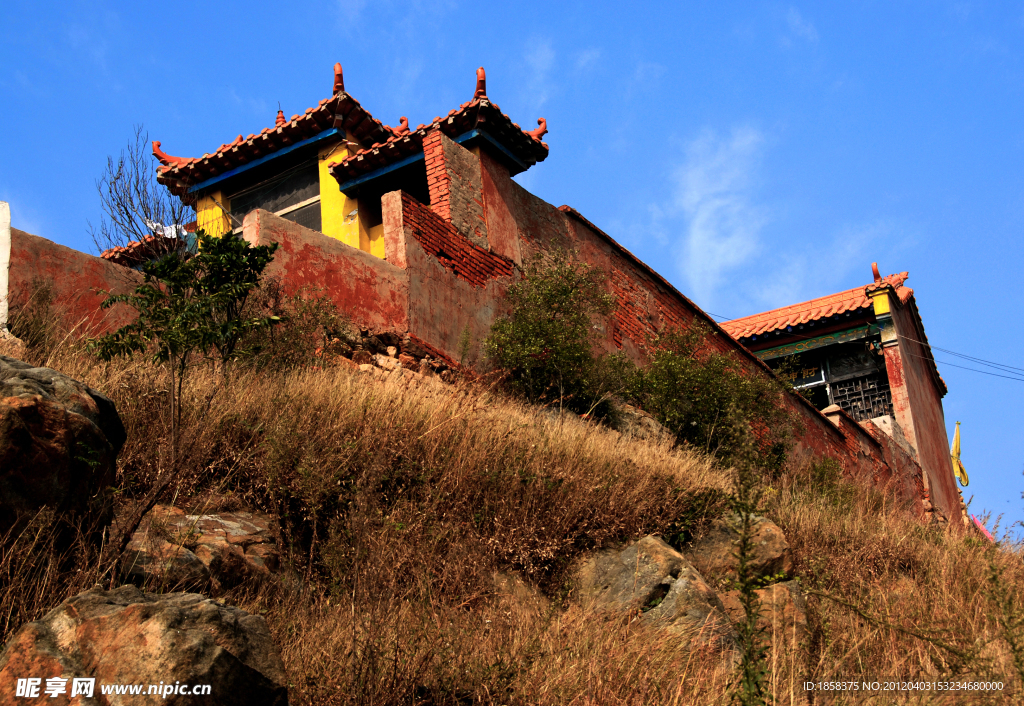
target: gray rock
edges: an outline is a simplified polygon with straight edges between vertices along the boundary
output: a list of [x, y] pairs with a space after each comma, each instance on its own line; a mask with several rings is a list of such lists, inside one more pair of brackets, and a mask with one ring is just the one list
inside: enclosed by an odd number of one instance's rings
[[[118, 706], [146, 704], [204, 704], [262, 706], [287, 705], [287, 681], [283, 663], [263, 618], [191, 593], [158, 594], [144, 593], [132, 585], [108, 591], [95, 587], [66, 601], [38, 621], [25, 624], [8, 643], [0, 657], [0, 683], [13, 686], [18, 678], [40, 677], [45, 688], [47, 678], [67, 678], [65, 697], [52, 703], [108, 704]], [[161, 684], [210, 685], [210, 695], [147, 695], [148, 686]], [[68, 699], [74, 678], [95, 679], [93, 699]], [[100, 695], [103, 684], [145, 684], [142, 695]]]
[[70, 412], [86, 417], [101, 430], [116, 455], [121, 449], [127, 438], [125, 429], [113, 402], [100, 392], [53, 369], [32, 366], [22, 361], [0, 355], [0, 398], [11, 397], [27, 398], [37, 395], [49, 401], [58, 402]]
[[617, 415], [615, 429], [625, 436], [650, 441], [672, 443], [675, 439], [675, 435], [660, 423], [650, 414], [631, 405], [623, 404], [616, 408]]
[[[706, 535], [692, 542], [687, 552], [694, 564], [708, 576], [735, 576], [738, 565], [736, 544], [740, 537], [738, 516], [732, 515], [715, 521]], [[749, 565], [755, 576], [763, 578], [792, 572], [792, 560], [788, 543], [782, 530], [772, 522], [761, 516], [754, 516], [753, 532]]]
[[186, 514], [182, 509], [158, 504], [146, 516], [131, 540], [122, 567], [127, 579], [145, 586], [158, 586], [164, 589], [172, 588], [209, 589], [216, 593], [249, 580], [261, 580], [279, 568], [280, 558], [277, 542], [277, 526], [270, 516], [243, 511], [206, 514]]
[[581, 566], [578, 572], [579, 591], [583, 601], [596, 607], [636, 613], [644, 620], [696, 638], [700, 642], [726, 648], [734, 646], [735, 634], [725, 613], [724, 607], [715, 592], [686, 558], [658, 537], [647, 536], [619, 551], [604, 551], [593, 556]]

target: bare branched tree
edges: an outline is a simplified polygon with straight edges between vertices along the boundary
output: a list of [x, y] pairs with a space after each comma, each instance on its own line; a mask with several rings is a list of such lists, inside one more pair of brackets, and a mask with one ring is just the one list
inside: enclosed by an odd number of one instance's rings
[[96, 247], [100, 252], [117, 247], [127, 247], [133, 242], [144, 244], [148, 258], [179, 248], [186, 224], [195, 220], [193, 207], [185, 203], [157, 181], [155, 159], [152, 155], [148, 134], [140, 124], [134, 127], [134, 136], [117, 158], [109, 156], [104, 174], [96, 182], [104, 214], [98, 228], [89, 223], [90, 234]]

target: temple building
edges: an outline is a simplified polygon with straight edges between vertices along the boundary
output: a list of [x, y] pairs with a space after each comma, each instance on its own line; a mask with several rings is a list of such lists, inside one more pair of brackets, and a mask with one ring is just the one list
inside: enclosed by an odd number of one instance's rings
[[[601, 352], [620, 352], [642, 364], [646, 346], [660, 334], [696, 324], [710, 331], [709, 345], [733, 357], [747, 374], [769, 376], [782, 360], [794, 361], [778, 373], [789, 376], [807, 394], [785, 393], [780, 401], [796, 421], [791, 457], [796, 464], [828, 457], [839, 461], [847, 477], [888, 489], [922, 518], [960, 522], [963, 514], [948, 452], [941, 403], [945, 389], [929, 351], [906, 274], [880, 277], [865, 287], [721, 326], [656, 272], [570, 205], [555, 206], [527, 190], [511, 178], [548, 158], [547, 122], [539, 117], [536, 129], [523, 130], [489, 98], [483, 68], [466, 87], [469, 102], [412, 130], [404, 116], [394, 128], [381, 123], [345, 91], [341, 66], [335, 64], [330, 96], [289, 120], [279, 110], [274, 126], [232, 141], [198, 158], [170, 156], [154, 141], [158, 181], [196, 209], [196, 226], [213, 235], [236, 234], [252, 245], [279, 245], [266, 272], [288, 289], [321, 291], [359, 328], [364, 341], [373, 340], [403, 365], [395, 372], [488, 367], [481, 348], [496, 318], [508, 311], [507, 293], [531, 258], [555, 251], [570, 253], [605, 274], [605, 287], [617, 304], [612, 314], [594, 319], [594, 346]], [[142, 262], [194, 238], [192, 225], [92, 257], [12, 228], [0, 233], [0, 264], [8, 251], [12, 301], [39, 281], [47, 282], [69, 317], [89, 322], [81, 331], [108, 331], [131, 312], [99, 309], [102, 293], [130, 291]]]
[[873, 282], [838, 293], [723, 323], [721, 327], [803, 393], [820, 410], [827, 412], [837, 407], [859, 422], [871, 421], [899, 439], [905, 439], [942, 493], [952, 499], [959, 492], [950, 472], [949, 445], [941, 400], [948, 390], [937, 369], [912, 290], [904, 285], [909, 277], [907, 272], [882, 277], [873, 263]]
[[549, 148], [540, 140], [545, 131], [543, 118], [539, 129], [526, 133], [487, 98], [484, 68], [478, 69], [474, 98], [443, 117], [411, 130], [404, 116], [397, 127], [385, 126], [345, 91], [341, 64], [336, 64], [332, 96], [288, 120], [279, 110], [275, 126], [235, 140], [200, 158], [169, 157], [155, 141], [153, 152], [161, 164], [157, 179], [196, 208], [198, 227], [215, 236], [229, 231], [240, 232], [245, 215], [259, 208], [381, 258], [385, 258], [381, 197], [386, 193], [400, 190], [428, 206], [431, 200], [423, 140], [433, 128], [477, 155], [482, 148], [514, 175], [545, 159]]

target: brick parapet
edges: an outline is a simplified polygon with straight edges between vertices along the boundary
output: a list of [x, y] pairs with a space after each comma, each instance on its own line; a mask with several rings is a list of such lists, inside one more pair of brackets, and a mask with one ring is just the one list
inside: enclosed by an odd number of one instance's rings
[[450, 175], [446, 167], [441, 130], [430, 130], [423, 140], [423, 146], [428, 188], [432, 211], [445, 221], [451, 222], [451, 180]]
[[433, 207], [428, 208], [409, 195], [402, 192], [402, 204], [403, 224], [425, 251], [435, 257], [449, 271], [476, 287], [483, 287], [488, 281], [503, 277], [512, 277], [515, 265], [507, 259], [476, 246], [461, 235], [450, 222], [443, 219]]

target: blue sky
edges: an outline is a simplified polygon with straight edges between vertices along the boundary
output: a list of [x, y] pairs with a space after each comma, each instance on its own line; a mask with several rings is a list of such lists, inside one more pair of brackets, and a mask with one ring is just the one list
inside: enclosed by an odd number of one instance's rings
[[[570, 204], [637, 254], [709, 312], [733, 318], [867, 283], [875, 260], [884, 274], [907, 270], [932, 345], [1024, 369], [1021, 327], [1024, 199], [1024, 8], [1011, 3], [927, 2], [788, 3], [784, 2], [650, 2], [641, 10], [610, 2], [482, 4], [377, 0], [289, 3], [8, 2], [0, 8], [0, 104], [5, 125], [0, 144], [0, 199], [10, 202], [14, 226], [80, 249], [91, 250], [86, 223], [100, 219], [95, 184], [109, 154], [118, 153], [139, 123], [173, 155], [196, 156], [273, 123], [279, 101], [288, 117], [331, 95], [333, 62], [344, 64], [346, 89], [387, 125], [406, 115], [414, 127], [471, 99], [477, 65], [487, 67], [489, 97], [523, 127], [548, 118], [550, 158], [516, 180], [552, 204]], [[1023, 383], [954, 368], [965, 361], [937, 353], [940, 371], [951, 389], [944, 402], [948, 427], [961, 420], [972, 510], [1005, 514], [1004, 525], [1024, 519]]]

